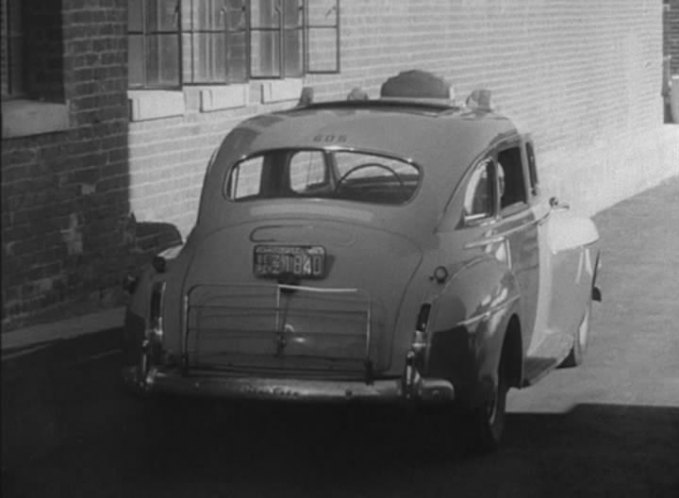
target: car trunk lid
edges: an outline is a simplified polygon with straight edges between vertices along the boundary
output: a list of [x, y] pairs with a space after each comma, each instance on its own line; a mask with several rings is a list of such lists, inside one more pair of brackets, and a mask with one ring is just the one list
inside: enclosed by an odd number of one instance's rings
[[[318, 215], [308, 219], [282, 216], [225, 227], [207, 236], [197, 247], [185, 284], [186, 324], [185, 347], [191, 365], [252, 371], [261, 370], [269, 372], [350, 376], [384, 372], [390, 367], [393, 338], [400, 324], [399, 313], [406, 289], [422, 258], [422, 251], [409, 237], [384, 228], [382, 224]], [[256, 276], [256, 254], [257, 248], [324, 248], [324, 274], [299, 277], [288, 271], [274, 271], [267, 277]]]

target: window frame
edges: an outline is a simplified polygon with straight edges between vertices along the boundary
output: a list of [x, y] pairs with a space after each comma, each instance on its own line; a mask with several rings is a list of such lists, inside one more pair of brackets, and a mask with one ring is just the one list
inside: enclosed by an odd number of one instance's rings
[[[3, 123], [2, 130], [2, 139], [25, 137], [65, 131], [71, 127], [71, 111], [69, 103], [64, 99], [64, 74], [63, 27], [60, 23], [44, 37], [34, 37], [34, 30], [41, 28], [33, 22], [36, 12], [32, 4], [19, 1], [3, 0], [2, 9], [4, 29], [2, 34], [6, 52], [2, 62], [3, 82], [1, 94]], [[40, 11], [40, 15], [54, 23], [61, 21], [62, 15], [62, 0], [53, 1], [38, 5], [46, 9]], [[45, 77], [37, 77], [37, 72], [47, 67], [49, 74]], [[44, 45], [49, 45], [52, 50], [42, 51]]]
[[[322, 74], [320, 75], [337, 74], [341, 71], [340, 30], [340, 0], [335, 0], [328, 12], [334, 12], [334, 22], [326, 24], [310, 24], [309, 15], [310, 0], [297, 0], [301, 16], [301, 24], [293, 29], [300, 32], [300, 46], [299, 74], [291, 74], [285, 70], [285, 34], [293, 28], [285, 28], [285, 20], [282, 15], [277, 28], [259, 26], [253, 28], [252, 2], [257, 0], [242, 0], [245, 13], [245, 26], [242, 31], [230, 31], [227, 22], [222, 28], [228, 44], [229, 35], [242, 32], [245, 40], [245, 69], [243, 78], [229, 79], [229, 59], [225, 56], [224, 64], [226, 77], [222, 80], [196, 80], [196, 51], [194, 45], [194, 36], [206, 30], [195, 27], [192, 19], [194, 3], [203, 0], [176, 0], [175, 7], [177, 19], [176, 30], [156, 30], [150, 33], [148, 29], [147, 7], [150, 0], [139, 0], [141, 5], [141, 30], [130, 29], [132, 13], [128, 12], [127, 35], [128, 47], [132, 36], [141, 36], [143, 41], [141, 58], [142, 74], [142, 83], [132, 84], [128, 77], [128, 90], [180, 90], [186, 86], [223, 86], [246, 83], [251, 80], [280, 80], [288, 78], [301, 78], [307, 75]], [[178, 46], [176, 55], [177, 65], [177, 84], [154, 84], [148, 82], [149, 51], [148, 44], [149, 37], [167, 35], [176, 34]], [[252, 65], [253, 57], [253, 32], [274, 31], [278, 33], [276, 48], [278, 52], [278, 74], [272, 73], [254, 74]], [[315, 69], [312, 58], [311, 33], [318, 30], [335, 30], [334, 41], [335, 45], [334, 68]], [[191, 22], [188, 27], [184, 26], [185, 9], [188, 5]], [[187, 54], [191, 64], [190, 75], [185, 74], [185, 58]], [[209, 29], [209, 33], [218, 33], [220, 29]], [[285, 0], [272, 0], [278, 3]]]
[[[464, 183], [464, 188], [462, 196], [462, 211], [463, 225], [467, 227], [474, 226], [491, 222], [497, 217], [498, 207], [497, 166], [497, 162], [494, 155], [488, 155], [475, 163], [468, 173]], [[477, 214], [467, 214], [464, 206], [468, 191], [471, 186], [471, 182], [477, 170], [483, 167], [487, 168], [490, 177], [489, 180], [490, 197], [489, 202], [489, 211], [487, 214], [483, 213]]]
[[[305, 17], [304, 30], [304, 66], [305, 74], [316, 74], [320, 75], [339, 74], [341, 71], [340, 34], [341, 32], [340, 0], [335, 0], [334, 6], [330, 10], [335, 12], [335, 23], [330, 25], [312, 25], [309, 16], [309, 0], [304, 0], [304, 13]], [[335, 29], [335, 68], [331, 70], [313, 69], [311, 60], [311, 51], [309, 49], [312, 30], [325, 30], [328, 29]]]
[[[3, 33], [5, 39], [6, 55], [2, 69], [6, 75], [6, 86], [2, 90], [2, 100], [20, 99], [25, 98], [28, 92], [27, 84], [26, 65], [26, 51], [25, 42], [26, 36], [24, 8], [20, 0], [2, 0], [3, 15], [5, 26], [5, 33]], [[19, 64], [15, 64], [15, 46], [19, 45]], [[13, 13], [16, 6], [18, 14]]]
[[[127, 34], [128, 50], [129, 52], [130, 35], [141, 36], [143, 41], [142, 46], [142, 83], [139, 85], [132, 85], [128, 76], [128, 89], [133, 90], [178, 90], [182, 88], [183, 82], [183, 74], [182, 17], [182, 0], [175, 0], [176, 26], [176, 31], [157, 30], [150, 34], [147, 31], [147, 8], [148, 0], [139, 0], [141, 7], [141, 31], [130, 31], [130, 12], [128, 3], [128, 13]], [[177, 61], [177, 85], [161, 84], [148, 84], [148, 40], [150, 36], [154, 36], [171, 35], [176, 34], [178, 46], [176, 57]], [[128, 54], [128, 67], [130, 66]]]
[[[278, 25], [254, 24], [254, 17], [250, 9], [248, 34], [249, 60], [249, 78], [254, 80], [269, 79], [284, 79], [289, 77], [294, 78], [303, 77], [305, 73], [305, 67], [304, 63], [306, 48], [306, 37], [305, 30], [307, 15], [307, 9], [308, 3], [304, 0], [289, 0], [297, 2], [297, 11], [301, 11], [301, 23], [293, 28], [286, 28], [287, 19], [286, 14], [287, 9], [280, 4], [288, 0], [270, 0], [276, 3], [276, 5], [271, 4], [273, 11], [278, 10]], [[277, 41], [273, 50], [278, 52], [278, 72], [264, 73], [255, 75], [253, 69], [252, 63], [254, 58], [252, 53], [253, 41], [253, 33], [278, 33], [273, 39]], [[297, 31], [301, 34], [301, 43], [299, 55], [300, 74], [287, 74], [286, 43], [286, 33]], [[260, 0], [246, 0], [249, 6], [254, 1], [262, 1]]]
[[[183, 38], [186, 34], [188, 38], [188, 52], [190, 53], [191, 77], [187, 80], [185, 77], [183, 66], [180, 80], [182, 86], [195, 86], [208, 85], [212, 86], [238, 84], [246, 83], [249, 78], [249, 71], [251, 55], [251, 49], [249, 33], [250, 15], [249, 0], [242, 0], [243, 5], [242, 10], [244, 17], [244, 24], [242, 30], [235, 30], [230, 28], [228, 21], [225, 21], [222, 29], [214, 29], [194, 28], [194, 4], [203, 2], [206, 0], [183, 0], [190, 2], [189, 28], [185, 29], [180, 25], [180, 35], [182, 42], [179, 48], [182, 63], [184, 60], [184, 43]], [[220, 32], [224, 34], [225, 40], [225, 54], [224, 71], [226, 76], [223, 81], [218, 79], [212, 80], [197, 80], [195, 76], [195, 69], [196, 63], [194, 38], [195, 34], [214, 34]], [[244, 78], [230, 77], [229, 64], [229, 58], [227, 53], [230, 37], [241, 32], [245, 43]], [[229, 11], [227, 7], [223, 14], [227, 17], [230, 11]]]

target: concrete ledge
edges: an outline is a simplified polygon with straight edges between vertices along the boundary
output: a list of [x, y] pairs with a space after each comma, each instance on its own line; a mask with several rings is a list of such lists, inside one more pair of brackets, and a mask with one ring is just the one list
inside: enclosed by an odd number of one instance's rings
[[241, 85], [230, 85], [226, 86], [205, 88], [200, 90], [200, 108], [201, 112], [208, 112], [235, 108], [244, 107], [248, 104], [249, 98], [249, 85], [243, 84]]
[[182, 91], [139, 90], [131, 90], [127, 92], [130, 106], [130, 121], [140, 121], [164, 118], [176, 116], [183, 116], [185, 112], [185, 106], [184, 95]]
[[2, 138], [9, 138], [42, 134], [67, 130], [70, 126], [69, 105], [60, 103], [52, 103], [28, 100], [12, 100], [2, 102]]
[[298, 100], [300, 97], [303, 85], [302, 79], [286, 79], [284, 80], [277, 80], [267, 81], [262, 83], [262, 103], [270, 103], [293, 100]]
[[67, 339], [91, 333], [122, 327], [124, 322], [125, 308], [121, 307], [57, 322], [38, 325], [1, 334], [1, 344], [3, 352], [37, 345], [61, 339]]

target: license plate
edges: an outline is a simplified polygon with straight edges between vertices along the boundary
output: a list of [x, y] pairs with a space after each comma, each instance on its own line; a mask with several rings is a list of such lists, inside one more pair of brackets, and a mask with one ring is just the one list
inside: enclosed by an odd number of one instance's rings
[[321, 246], [293, 246], [259, 245], [254, 247], [254, 256], [253, 269], [256, 277], [277, 277], [285, 274], [289, 274], [303, 278], [323, 278], [325, 274], [325, 249]]

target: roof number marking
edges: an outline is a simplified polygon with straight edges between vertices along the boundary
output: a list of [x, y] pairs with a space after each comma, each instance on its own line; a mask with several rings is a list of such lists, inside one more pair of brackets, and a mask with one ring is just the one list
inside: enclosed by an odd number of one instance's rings
[[346, 135], [336, 135], [332, 134], [326, 135], [321, 134], [314, 136], [313, 142], [332, 143], [338, 143], [347, 141]]

